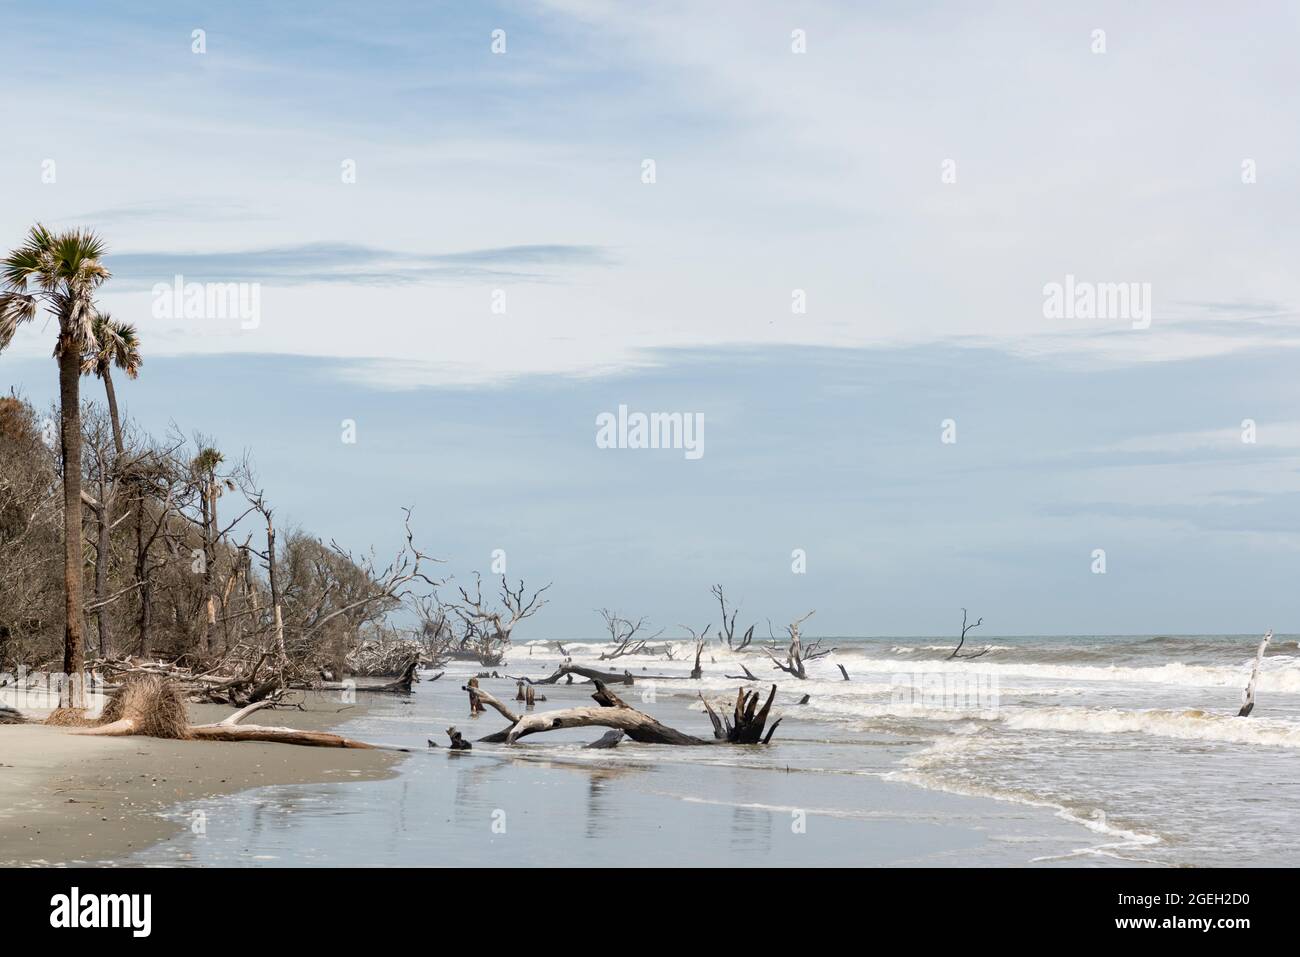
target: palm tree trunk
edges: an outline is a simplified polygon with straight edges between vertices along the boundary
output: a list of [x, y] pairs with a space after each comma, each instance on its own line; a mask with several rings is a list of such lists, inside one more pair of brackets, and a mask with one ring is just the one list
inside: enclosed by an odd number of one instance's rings
[[64, 557], [65, 597], [65, 641], [63, 669], [71, 694], [61, 693], [61, 706], [80, 707], [83, 701], [81, 684], [84, 661], [83, 655], [82, 588], [83, 562], [82, 532], [81, 431], [79, 400], [80, 368], [80, 352], [68, 336], [64, 335], [60, 344], [59, 356], [61, 431], [61, 448], [63, 468], [65, 553]]
[[116, 456], [120, 463], [124, 453], [124, 447], [123, 436], [118, 407], [110, 370], [105, 366], [102, 375], [110, 417]]

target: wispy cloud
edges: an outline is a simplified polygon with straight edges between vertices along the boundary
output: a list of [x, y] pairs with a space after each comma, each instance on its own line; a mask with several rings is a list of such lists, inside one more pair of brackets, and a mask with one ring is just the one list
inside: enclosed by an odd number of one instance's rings
[[198, 223], [259, 220], [267, 218], [265, 211], [233, 199], [179, 199], [149, 200], [96, 209], [86, 212], [56, 218], [55, 222], [93, 226], [101, 230], [105, 227], [138, 223], [194, 224]]
[[440, 253], [412, 253], [342, 242], [318, 242], [276, 247], [214, 252], [186, 252], [152, 251], [113, 254], [106, 259], [118, 285], [128, 286], [170, 282], [173, 275], [183, 275], [187, 281], [272, 281], [285, 285], [332, 283], [386, 285], [480, 278], [538, 282], [551, 281], [560, 268], [610, 265], [613, 261], [602, 247], [586, 245], [523, 245]]

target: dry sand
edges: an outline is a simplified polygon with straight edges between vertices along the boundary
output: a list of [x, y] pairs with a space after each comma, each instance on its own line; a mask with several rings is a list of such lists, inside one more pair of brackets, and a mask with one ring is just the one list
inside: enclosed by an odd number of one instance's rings
[[[30, 724], [0, 726], [0, 865], [106, 864], [174, 834], [179, 826], [159, 814], [178, 802], [268, 785], [382, 778], [389, 775], [400, 756], [392, 752], [293, 746], [273, 743], [176, 741], [139, 737], [90, 737], [73, 734], [69, 729]], [[341, 706], [336, 698], [315, 695], [308, 698], [304, 711], [288, 709], [262, 713], [249, 721], [314, 730], [329, 729], [364, 712], [364, 705]], [[193, 723], [219, 720], [232, 712], [228, 707], [190, 706]]]

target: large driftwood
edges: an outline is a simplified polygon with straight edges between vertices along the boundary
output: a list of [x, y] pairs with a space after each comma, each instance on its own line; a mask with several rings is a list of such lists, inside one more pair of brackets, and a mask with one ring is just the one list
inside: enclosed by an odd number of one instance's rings
[[1242, 698], [1243, 703], [1238, 715], [1244, 717], [1250, 715], [1255, 705], [1255, 690], [1259, 677], [1263, 658], [1267, 647], [1272, 637], [1271, 628], [1263, 638], [1257, 652], [1248, 686], [1244, 689]]
[[650, 716], [631, 708], [582, 707], [545, 712], [524, 717], [506, 732], [505, 743], [511, 744], [528, 735], [563, 728], [598, 726], [620, 730], [633, 740], [640, 743], [680, 745], [701, 745], [715, 743], [677, 731], [662, 724]]
[[743, 687], [739, 691], [731, 720], [724, 716], [720, 718], [702, 695], [701, 699], [714, 727], [715, 739], [738, 744], [768, 743], [782, 719], [778, 718], [763, 738], [763, 730], [774, 699], [776, 687], [773, 683], [766, 702], [756, 711], [759, 698], [758, 692], [747, 692]]
[[[575, 675], [606, 684], [634, 685], [636, 678], [629, 670], [621, 673], [599, 671], [599, 670], [571, 664], [565, 664], [558, 667], [554, 673], [543, 679], [522, 678], [529, 683], [539, 685], [554, 684], [569, 675]], [[639, 680], [681, 680], [681, 676], [659, 675], [641, 675]]]
[[[409, 661], [397, 678], [389, 682], [376, 685], [366, 685], [358, 684], [354, 681], [346, 683], [340, 682], [325, 682], [320, 685], [322, 690], [347, 690], [370, 693], [411, 694], [420, 660], [418, 657]], [[437, 680], [443, 673], [439, 673], [429, 680]]]
[[601, 706], [562, 709], [519, 717], [492, 695], [480, 689], [466, 686], [465, 690], [482, 703], [495, 709], [510, 722], [510, 727], [478, 740], [483, 743], [501, 743], [512, 744], [529, 735], [564, 728], [587, 727], [604, 727], [619, 731], [637, 743], [695, 746], [723, 743], [740, 744], [768, 743], [781, 719], [774, 722], [764, 738], [763, 732], [776, 691], [775, 684], [761, 710], [757, 708], [758, 693], [739, 690], [733, 720], [719, 719], [706, 701], [705, 706], [714, 725], [714, 738], [710, 740], [683, 733], [628, 705], [601, 682], [596, 681], [597, 692], [591, 696]]

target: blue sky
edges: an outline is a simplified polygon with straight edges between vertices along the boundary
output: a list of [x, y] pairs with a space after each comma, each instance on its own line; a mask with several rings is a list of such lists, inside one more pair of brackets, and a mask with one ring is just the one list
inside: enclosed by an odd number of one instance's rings
[[[139, 324], [148, 360], [141, 379], [122, 388], [130, 412], [155, 429], [171, 420], [252, 453], [283, 515], [355, 547], [392, 548], [401, 504], [412, 505], [429, 544], [461, 576], [506, 548], [511, 576], [557, 583], [533, 634], [595, 635], [600, 605], [698, 627], [712, 614], [708, 585], [724, 581], [751, 619], [778, 624], [815, 606], [815, 630], [835, 634], [945, 634], [968, 605], [994, 634], [1287, 630], [1300, 523], [1296, 212], [1300, 212], [1294, 11], [1279, 3], [1161, 13], [1124, 4], [966, 6], [927, 4], [620, 4], [576, 0], [525, 4], [120, 4], [22, 8], [0, 41], [6, 113], [23, 116], [0, 151], [0, 242], [15, 245], [30, 222], [95, 225], [110, 241], [108, 309]], [[706, 454], [595, 448], [595, 415], [618, 408], [703, 413]], [[1043, 286], [1069, 274], [1097, 282], [1146, 282], [1153, 288], [1153, 323], [1044, 317]], [[152, 316], [151, 287], [181, 273], [187, 280], [261, 284], [257, 326]], [[0, 381], [46, 403], [55, 387], [48, 328], [27, 329], [0, 360]], [[807, 549], [808, 574], [790, 574], [791, 549]], [[339, 442], [340, 420], [357, 420], [358, 444]], [[1107, 575], [1090, 573], [1092, 549], [1107, 549]], [[940, 422], [955, 419], [958, 442], [940, 443]], [[1258, 422], [1258, 442], [1240, 441], [1244, 418]], [[805, 30], [807, 53], [791, 53], [791, 31]], [[808, 312], [791, 313], [792, 290], [805, 290]], [[192, 53], [192, 30], [206, 30], [207, 53]], [[495, 29], [506, 31], [506, 54], [490, 52]]]

